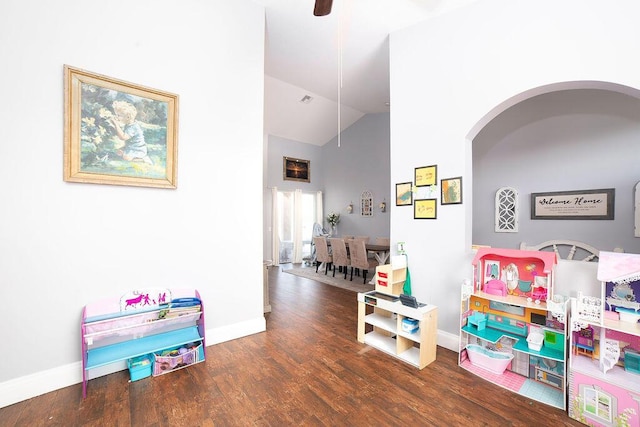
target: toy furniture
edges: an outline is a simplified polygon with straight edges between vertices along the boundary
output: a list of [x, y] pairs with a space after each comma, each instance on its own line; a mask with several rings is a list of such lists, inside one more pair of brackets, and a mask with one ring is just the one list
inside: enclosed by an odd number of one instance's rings
[[[569, 300], [553, 294], [555, 268], [558, 256], [553, 252], [531, 251], [480, 247], [473, 260], [474, 274], [473, 284], [463, 284], [459, 356], [459, 365], [466, 370], [496, 384], [534, 400], [560, 408], [566, 409], [566, 322]], [[533, 295], [534, 287], [544, 284], [545, 293]]]
[[[383, 280], [388, 282], [382, 285], [377, 282], [375, 291], [364, 293], [358, 293], [358, 315], [357, 340], [421, 369], [436, 360], [437, 310], [436, 306], [429, 304], [415, 308], [403, 305], [397, 295], [402, 292], [402, 286], [397, 287], [396, 293], [391, 293], [390, 289], [396, 289], [394, 284], [403, 283], [406, 276], [406, 268], [399, 267], [397, 262], [394, 267], [386, 266], [379, 266], [377, 276], [382, 271], [387, 273], [385, 277], [376, 277], [378, 281]], [[415, 326], [417, 320], [417, 329]]]
[[571, 338], [573, 349], [569, 359], [569, 397], [573, 403], [569, 408], [569, 416], [591, 426], [606, 426], [617, 425], [640, 426], [640, 371], [635, 368], [638, 362], [636, 355], [640, 348], [640, 325], [634, 320], [623, 320], [621, 314], [627, 310], [634, 314], [639, 306], [636, 296], [640, 294], [640, 255], [599, 251], [597, 278], [601, 283], [600, 295], [585, 295], [580, 292], [577, 297], [572, 299]]
[[[125, 369], [127, 362], [132, 366], [138, 362], [140, 356], [147, 356], [156, 361], [161, 360], [163, 364], [162, 373], [181, 368], [204, 360], [205, 337], [204, 308], [197, 289], [145, 289], [130, 292], [122, 296], [99, 301], [85, 306], [82, 313], [81, 335], [82, 341], [83, 399], [86, 395], [90, 371], [97, 368], [120, 364]], [[138, 379], [132, 370], [132, 380]], [[157, 370], [153, 375], [161, 373]]]
[[507, 287], [506, 283], [500, 280], [496, 279], [492, 279], [487, 282], [484, 287], [484, 292], [489, 294], [503, 296], [507, 296]]
[[593, 359], [595, 351], [594, 338], [594, 332], [593, 328], [589, 326], [590, 327], [583, 328], [579, 331], [573, 331], [573, 339], [574, 353], [589, 356]]

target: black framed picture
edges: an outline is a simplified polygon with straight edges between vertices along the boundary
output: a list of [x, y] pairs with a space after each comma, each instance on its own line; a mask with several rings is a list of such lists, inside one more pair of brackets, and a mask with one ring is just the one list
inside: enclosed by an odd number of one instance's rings
[[297, 159], [288, 157], [283, 157], [283, 179], [287, 180], [303, 182], [310, 182], [310, 161], [308, 160]]
[[406, 182], [402, 183], [396, 183], [396, 206], [409, 206], [413, 204], [412, 182]]
[[462, 204], [462, 177], [454, 177], [454, 178], [441, 179], [441, 205], [458, 204]]

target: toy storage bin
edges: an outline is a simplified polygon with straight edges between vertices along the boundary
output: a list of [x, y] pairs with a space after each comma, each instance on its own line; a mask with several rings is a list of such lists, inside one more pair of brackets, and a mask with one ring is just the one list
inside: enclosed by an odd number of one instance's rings
[[159, 376], [204, 360], [204, 351], [202, 343], [194, 343], [168, 349], [154, 353], [153, 376]]
[[530, 350], [539, 351], [541, 350], [544, 340], [544, 335], [541, 333], [537, 331], [533, 331], [528, 335], [527, 340], [528, 346]]
[[130, 374], [130, 381], [135, 381], [151, 376], [153, 363], [150, 355], [144, 355], [133, 358], [127, 360], [127, 363]]
[[402, 321], [402, 330], [405, 332], [409, 333], [413, 333], [417, 332], [419, 328], [419, 324], [418, 320], [410, 318], [403, 318]]

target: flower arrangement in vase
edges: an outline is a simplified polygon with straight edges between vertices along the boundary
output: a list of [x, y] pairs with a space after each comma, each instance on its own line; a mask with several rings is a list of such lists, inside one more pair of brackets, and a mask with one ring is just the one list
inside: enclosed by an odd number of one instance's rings
[[337, 233], [337, 229], [336, 227], [340, 220], [340, 215], [341, 214], [332, 212], [327, 215], [327, 221], [331, 227], [332, 230], [331, 235], [336, 235]]

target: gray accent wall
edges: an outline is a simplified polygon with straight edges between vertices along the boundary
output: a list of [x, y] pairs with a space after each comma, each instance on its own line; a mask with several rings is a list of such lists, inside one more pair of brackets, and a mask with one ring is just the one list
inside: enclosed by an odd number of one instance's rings
[[[390, 163], [389, 159], [390, 147], [390, 115], [386, 113], [366, 115], [352, 126], [342, 132], [340, 146], [337, 145], [337, 138], [322, 146], [325, 172], [325, 188], [324, 207], [325, 215], [330, 212], [340, 213], [341, 219], [338, 228], [338, 235], [366, 235], [372, 237], [389, 237], [391, 203], [395, 200], [391, 198], [390, 179]], [[373, 195], [373, 216], [364, 218], [361, 214], [360, 197], [363, 191], [371, 191]], [[387, 212], [381, 213], [378, 207], [383, 200], [387, 205]], [[351, 201], [354, 206], [353, 213], [348, 215], [346, 208]]]
[[[611, 250], [619, 246], [627, 252], [640, 252], [640, 239], [634, 237], [634, 186], [640, 179], [638, 164], [640, 157], [640, 100], [617, 92], [594, 89], [581, 89], [555, 92], [537, 96], [517, 104], [502, 113], [485, 126], [473, 141], [473, 243], [508, 248], [517, 248], [521, 242], [534, 244], [553, 239], [566, 239], [582, 241], [603, 250]], [[595, 189], [615, 188], [615, 220], [530, 220], [530, 193]], [[514, 187], [519, 193], [519, 233], [494, 233], [494, 203], [496, 190], [504, 186]]]

